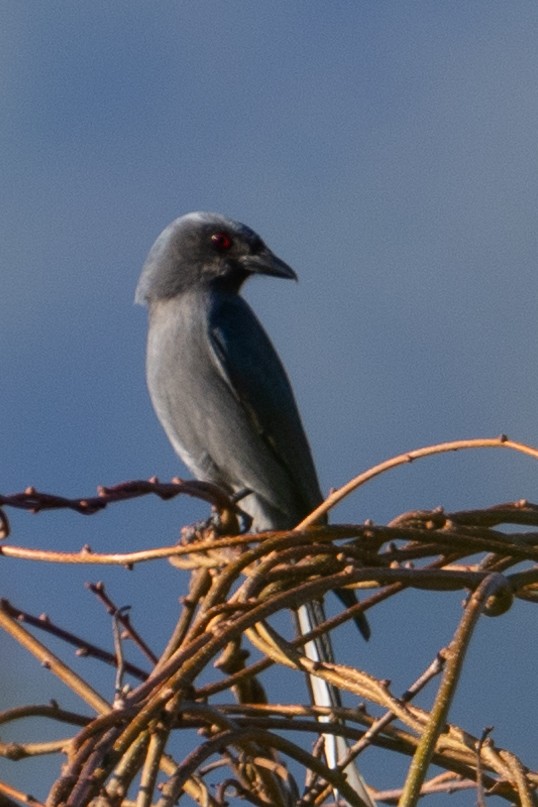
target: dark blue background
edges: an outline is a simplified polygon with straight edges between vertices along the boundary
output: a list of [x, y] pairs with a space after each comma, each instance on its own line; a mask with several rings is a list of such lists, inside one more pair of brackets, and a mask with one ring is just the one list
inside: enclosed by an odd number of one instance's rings
[[[5, 0], [0, 11], [1, 144], [0, 329], [2, 348], [0, 491], [11, 493], [29, 485], [66, 495], [91, 495], [99, 483], [184, 473], [151, 410], [144, 379], [145, 312], [131, 304], [140, 268], [155, 237], [172, 218], [195, 208], [221, 211], [253, 227], [299, 273], [300, 285], [257, 278], [245, 292], [272, 337], [291, 375], [325, 491], [384, 458], [434, 441], [506, 433], [515, 439], [538, 443], [536, 361], [538, 132], [538, 8], [534, 2], [308, 2], [100, 2], [88, 4]], [[531, 607], [517, 602], [508, 615], [480, 623], [451, 718], [476, 734], [492, 723], [495, 740], [537, 767], [535, 621]], [[96, 640], [108, 636], [109, 620], [82, 588], [83, 581], [103, 578], [120, 604], [135, 603], [133, 617], [159, 650], [176, 617], [174, 602], [185, 582], [165, 563], [124, 571], [47, 567], [4, 561], [0, 593], [27, 610], [41, 611]], [[536, 501], [537, 466], [527, 457], [493, 450], [424, 460], [376, 480], [339, 507], [334, 519], [384, 521], [409, 508], [483, 506], [522, 497]], [[86, 542], [105, 552], [174, 542], [179, 525], [204, 515], [207, 508], [190, 500], [163, 503], [144, 499], [85, 520], [72, 514], [12, 515], [14, 544], [74, 550]], [[348, 659], [404, 689], [450, 637], [460, 615], [460, 596], [420, 594], [377, 610], [372, 617], [373, 637], [368, 647], [343, 632]], [[78, 705], [8, 638], [0, 637], [3, 661], [2, 707], [55, 695], [64, 704]], [[400, 776], [370, 752], [362, 765], [373, 784], [398, 785]], [[0, 776], [29, 784], [21, 764], [0, 762]], [[110, 697], [113, 677], [105, 674], [100, 691]], [[32, 789], [43, 797], [42, 779], [36, 772]], [[472, 793], [455, 797], [458, 804], [475, 804]], [[141, 614], [140, 593], [146, 586], [150, 600]], [[3, 738], [26, 737], [20, 725]], [[49, 762], [31, 763], [42, 772]]]

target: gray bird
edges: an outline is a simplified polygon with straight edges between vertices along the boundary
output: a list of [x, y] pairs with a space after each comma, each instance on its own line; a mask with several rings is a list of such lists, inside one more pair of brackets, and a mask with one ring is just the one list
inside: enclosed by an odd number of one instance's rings
[[[174, 220], [158, 237], [147, 258], [136, 291], [136, 302], [148, 305], [147, 383], [155, 411], [175, 451], [198, 479], [216, 483], [231, 494], [247, 488], [250, 492], [241, 502], [241, 507], [251, 518], [255, 531], [292, 529], [323, 500], [312, 458], [287, 374], [264, 329], [239, 292], [244, 281], [254, 273], [296, 280], [296, 273], [267, 247], [260, 237], [247, 226], [217, 214], [197, 211]], [[332, 707], [340, 703], [338, 691], [313, 674], [309, 679], [315, 704]], [[298, 608], [299, 630], [305, 635], [324, 619], [322, 604], [317, 601]], [[325, 735], [325, 753], [329, 767], [333, 768], [348, 749], [344, 739]], [[332, 650], [326, 637], [305, 644], [306, 655], [316, 661], [332, 661]], [[354, 763], [344, 769], [349, 781], [367, 807], [375, 806]], [[336, 592], [348, 606], [355, 601], [353, 591], [343, 590]], [[366, 639], [369, 632], [364, 618], [357, 622]]]

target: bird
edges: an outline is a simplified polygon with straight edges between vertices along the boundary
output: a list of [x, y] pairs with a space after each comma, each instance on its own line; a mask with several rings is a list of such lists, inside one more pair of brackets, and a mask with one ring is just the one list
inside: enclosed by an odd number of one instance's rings
[[[147, 305], [149, 321], [146, 360], [147, 384], [154, 409], [174, 450], [197, 479], [212, 482], [231, 494], [247, 491], [240, 505], [250, 518], [255, 531], [291, 529], [323, 501], [314, 462], [289, 379], [281, 361], [264, 328], [240, 292], [245, 281], [254, 274], [297, 280], [296, 272], [267, 246], [261, 237], [248, 226], [217, 213], [192, 212], [175, 219], [159, 235], [145, 260], [136, 291], [135, 302]], [[296, 618], [301, 635], [309, 634], [325, 617], [321, 600], [299, 606]], [[331, 707], [341, 705], [338, 691], [320, 678], [310, 674], [311, 694], [316, 705]], [[327, 734], [324, 738], [324, 751], [328, 767], [335, 768], [348, 749], [345, 739]], [[305, 642], [305, 655], [317, 663], [334, 659], [327, 635]], [[347, 779], [367, 807], [376, 807], [354, 762], [344, 769]], [[355, 601], [354, 592], [344, 589], [336, 591], [347, 607]], [[357, 624], [367, 639], [370, 632], [362, 613]]]

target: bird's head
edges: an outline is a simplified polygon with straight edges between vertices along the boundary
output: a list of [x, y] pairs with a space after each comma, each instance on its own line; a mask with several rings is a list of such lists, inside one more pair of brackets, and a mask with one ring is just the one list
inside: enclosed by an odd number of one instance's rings
[[165, 228], [152, 247], [144, 266], [136, 292], [136, 302], [143, 303], [161, 299], [167, 299], [196, 288], [212, 288], [238, 292], [242, 284], [251, 274], [262, 274], [291, 279], [296, 279], [296, 273], [272, 252], [255, 232], [242, 224], [215, 213], [197, 212], [188, 214], [175, 220]]

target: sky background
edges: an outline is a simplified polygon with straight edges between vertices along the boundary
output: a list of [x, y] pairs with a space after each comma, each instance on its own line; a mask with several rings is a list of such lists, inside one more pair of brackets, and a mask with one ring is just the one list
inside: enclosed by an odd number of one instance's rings
[[[91, 3], [4, 1], [0, 10], [0, 193], [3, 197], [0, 242], [2, 379], [0, 492], [13, 493], [30, 486], [67, 496], [92, 496], [98, 484], [187, 473], [175, 456], [151, 409], [144, 378], [146, 313], [132, 304], [139, 271], [156, 236], [173, 218], [191, 210], [216, 210], [248, 224], [299, 274], [298, 284], [257, 277], [245, 292], [289, 369], [325, 492], [393, 454], [439, 441], [501, 434], [538, 444], [536, 351], [538, 163], [538, 5], [534, 2], [472, 2], [284, 2], [95, 0]], [[530, 606], [518, 602], [504, 617], [480, 622], [451, 718], [475, 734], [492, 724], [496, 743], [514, 750], [532, 769], [537, 767], [536, 617]], [[46, 611], [66, 627], [109, 642], [109, 619], [82, 586], [101, 577], [119, 604], [136, 603], [133, 618], [159, 648], [176, 618], [175, 601], [184, 581], [166, 562], [133, 572], [47, 567], [12, 561], [2, 563], [0, 595], [35, 613]], [[524, 497], [536, 501], [537, 465], [521, 455], [492, 450], [439, 457], [401, 468], [361, 489], [334, 513], [334, 520], [383, 522], [408, 509], [480, 507]], [[97, 552], [173, 543], [180, 525], [204, 516], [208, 508], [187, 499], [164, 503], [143, 499], [86, 519], [70, 513], [10, 513], [13, 544], [73, 550], [88, 542]], [[461, 613], [461, 596], [420, 594], [374, 612], [369, 646], [347, 635], [355, 663], [404, 689], [450, 638]], [[0, 637], [4, 679], [0, 707], [55, 695], [64, 704], [78, 705], [8, 638]], [[0, 761], [0, 775], [43, 796], [46, 761], [17, 765]], [[388, 783], [386, 759], [364, 754], [365, 776], [375, 785], [399, 785], [397, 765]], [[423, 636], [423, 656], [409, 659], [409, 638]], [[103, 694], [111, 697], [112, 676], [96, 670]], [[147, 613], [141, 612], [139, 593], [148, 587]], [[455, 796], [460, 805], [474, 805], [476, 795]], [[18, 726], [8, 738], [27, 737]], [[438, 796], [435, 805], [456, 803]]]

